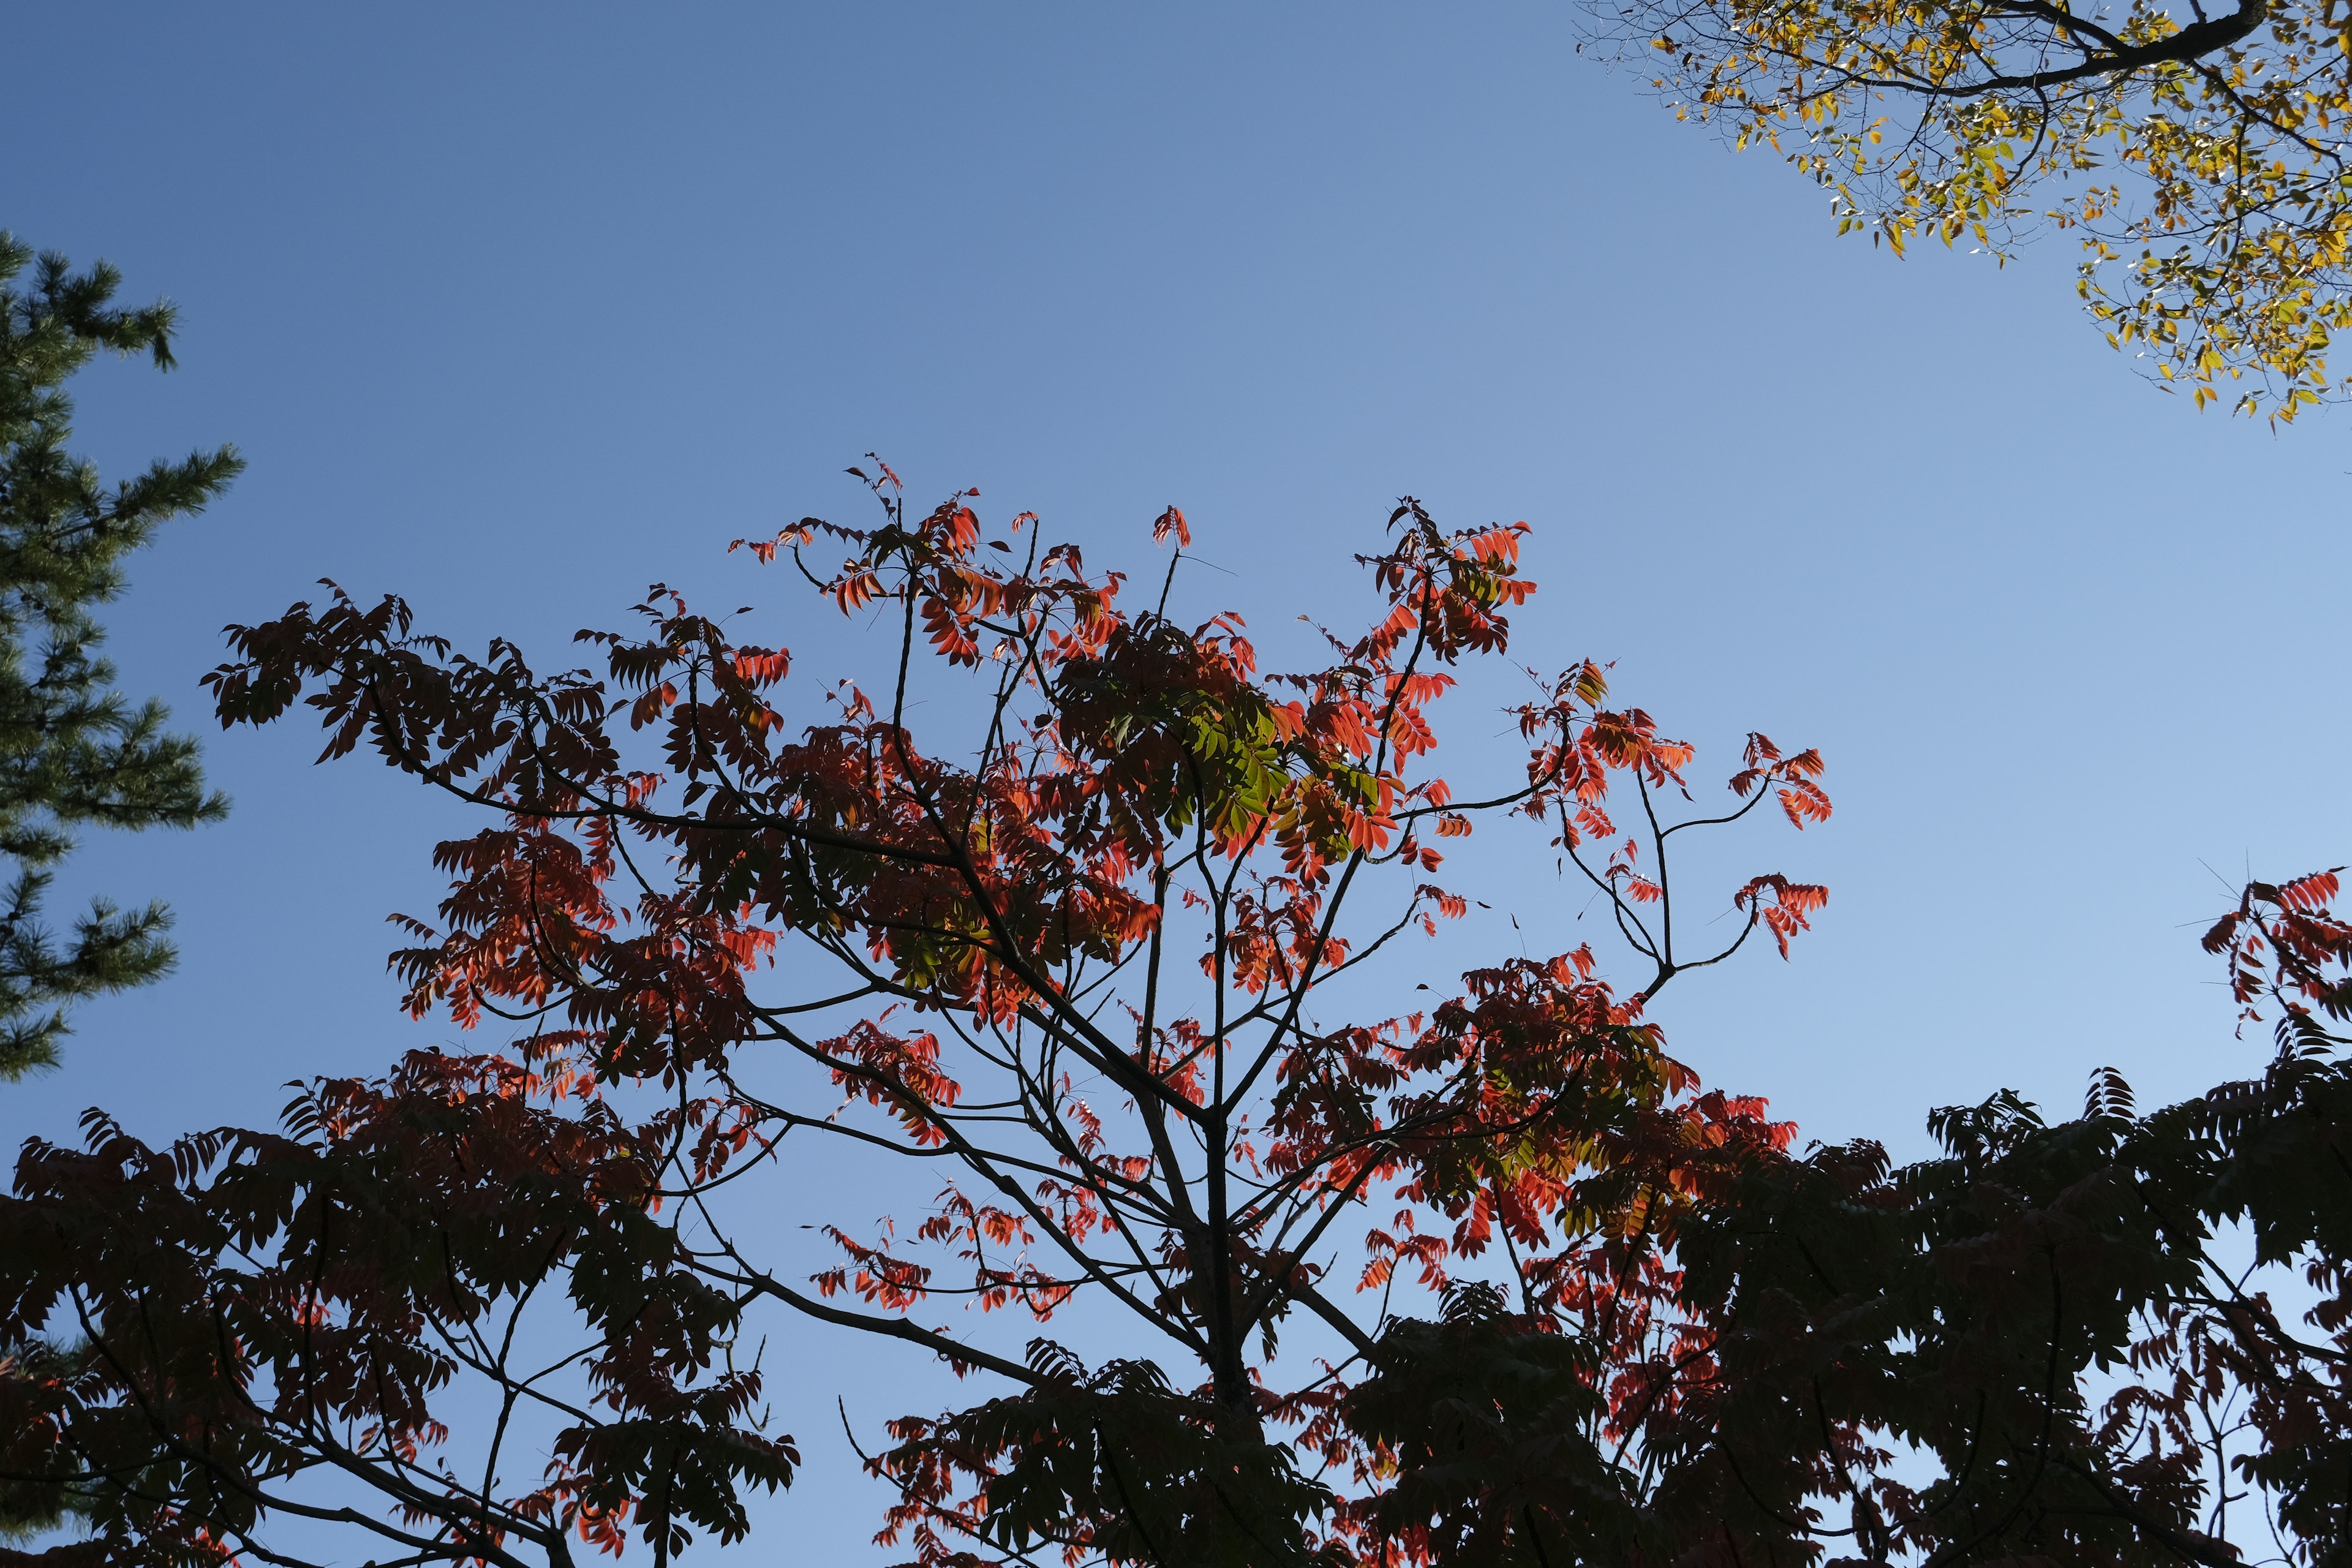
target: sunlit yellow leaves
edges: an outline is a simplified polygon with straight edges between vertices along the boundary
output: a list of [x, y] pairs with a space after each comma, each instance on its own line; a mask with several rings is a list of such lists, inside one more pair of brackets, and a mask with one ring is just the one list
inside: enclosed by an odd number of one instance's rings
[[[2120, 16], [2011, 0], [1654, 0], [1607, 16], [1602, 29], [1616, 47], [1669, 58], [1655, 84], [1685, 116], [1717, 121], [1736, 148], [1769, 143], [1830, 192], [1839, 234], [1864, 233], [1899, 256], [1923, 233], [1952, 245], [1964, 236], [1999, 260], [2036, 225], [2076, 230], [2084, 249], [2077, 289], [2112, 345], [2144, 344], [2160, 378], [2213, 391], [2221, 378], [2247, 382], [2236, 406], [2282, 420], [2345, 389], [2326, 363], [2330, 334], [2352, 321], [2347, 236], [2352, 236], [2352, 177], [2333, 127], [2352, 113], [2352, 28], [2333, 0], [2245, 1], [2227, 15], [2183, 16], [2148, 0], [2131, 0]], [[2120, 255], [2162, 238], [2173, 247], [2117, 267]], [[2101, 169], [2128, 173], [2129, 182], [2092, 183]], [[1781, 129], [1802, 127], [1803, 142], [1782, 148]]]

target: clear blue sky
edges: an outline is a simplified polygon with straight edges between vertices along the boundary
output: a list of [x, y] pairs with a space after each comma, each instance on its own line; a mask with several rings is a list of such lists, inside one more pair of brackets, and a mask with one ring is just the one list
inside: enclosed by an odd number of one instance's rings
[[[1619, 690], [1701, 744], [1713, 780], [1747, 727], [1827, 752], [1838, 817], [1816, 834], [1762, 836], [1744, 858], [1831, 884], [1830, 910], [1788, 966], [1768, 957], [1697, 980], [1664, 1012], [1675, 1045], [1714, 1082], [1763, 1092], [1820, 1137], [1874, 1132], [1915, 1149], [1922, 1110], [2008, 1085], [2071, 1112], [2094, 1066], [2116, 1062], [2155, 1100], [2254, 1067], [2194, 937], [2243, 870], [2285, 875], [2352, 857], [2342, 644], [2352, 452], [2341, 416], [2281, 434], [2155, 393], [2080, 318], [2066, 243], [2044, 242], [2005, 268], [1940, 252], [1900, 262], [1833, 235], [1822, 195], [1769, 154], [1736, 155], [1576, 51], [1566, 6], [32, 7], [9, 17], [0, 222], [34, 244], [117, 262], [134, 298], [170, 294], [184, 311], [179, 374], [108, 363], [81, 381], [80, 445], [117, 474], [155, 454], [233, 439], [252, 465], [228, 500], [157, 544], [111, 620], [129, 689], [166, 693], [194, 727], [223, 622], [270, 616], [321, 576], [410, 595], [428, 623], [469, 642], [509, 631], [547, 650], [661, 579], [789, 612], [776, 635], [797, 648], [837, 646], [775, 578], [745, 578], [726, 541], [859, 503], [841, 467], [877, 448], [926, 500], [961, 484], [1147, 571], [1149, 519], [1182, 504], [1211, 562], [1192, 591], [1271, 627], [1360, 602], [1335, 559], [1369, 542], [1402, 491], [1460, 523], [1527, 519], [1541, 594], [1521, 626], [1527, 659], [1614, 658]], [[102, 1100], [144, 1133], [271, 1115], [296, 1075], [363, 1071], [448, 1030], [396, 1018], [382, 915], [436, 899], [426, 848], [459, 820], [367, 764], [311, 771], [309, 731], [213, 738], [208, 766], [236, 811], [200, 835], [93, 844], [69, 880], [178, 909], [185, 963], [165, 985], [85, 1009], [62, 1072], [0, 1092], [0, 1140], [69, 1135], [79, 1109]], [[786, 1508], [814, 1560], [867, 1561], [866, 1501], [813, 1487]], [[1571, 937], [1574, 890], [1507, 866], [1488, 896]]]

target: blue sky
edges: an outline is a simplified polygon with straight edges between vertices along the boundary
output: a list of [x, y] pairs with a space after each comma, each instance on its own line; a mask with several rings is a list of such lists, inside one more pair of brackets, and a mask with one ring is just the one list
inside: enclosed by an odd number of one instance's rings
[[[1275, 642], [1300, 611], [1343, 622], [1365, 600], [1349, 566], [1404, 491], [1455, 523], [1528, 520], [1538, 596], [1515, 651], [1537, 665], [1613, 658], [1618, 691], [1702, 745], [1701, 780], [1720, 778], [1745, 729], [1825, 750], [1838, 816], [1814, 834], [1762, 833], [1738, 858], [1832, 885], [1829, 911], [1787, 966], [1766, 955], [1695, 980], [1663, 1010], [1675, 1046], [1714, 1082], [1760, 1092], [1822, 1138], [1874, 1133], [1912, 1150], [1925, 1108], [2011, 1087], [2071, 1111], [2093, 1067], [2112, 1061], [2158, 1100], [2254, 1067], [2194, 937], [2244, 870], [2284, 876], [2352, 857], [2341, 803], [2352, 732], [2338, 663], [2352, 450], [2340, 416], [2280, 433], [2157, 394], [2080, 317], [2069, 245], [2045, 240], [2006, 267], [1938, 252], [1900, 261], [1833, 234], [1823, 195], [1769, 153], [1737, 155], [1584, 58], [1566, 6], [947, 7], [47, 7], [11, 17], [0, 224], [181, 302], [181, 372], [106, 363], [79, 382], [80, 446], [117, 474], [159, 453], [233, 439], [252, 466], [229, 499], [153, 547], [111, 620], [128, 689], [164, 693], [194, 728], [223, 623], [271, 616], [320, 577], [410, 596], [426, 623], [469, 643], [510, 633], [558, 662], [575, 626], [612, 624], [651, 580], [765, 611], [813, 675], [855, 672], [857, 643], [723, 546], [806, 513], [852, 518], [863, 499], [840, 468], [879, 449], [922, 500], [974, 484], [995, 514], [1034, 509], [1099, 562], [1152, 570], [1148, 522], [1174, 500], [1199, 532], [1198, 609], [1237, 606]], [[80, 1107], [103, 1101], [144, 1133], [270, 1116], [296, 1075], [363, 1071], [449, 1030], [398, 1019], [383, 914], [434, 902], [427, 848], [461, 819], [368, 764], [311, 770], [310, 732], [216, 735], [206, 754], [235, 816], [196, 835], [91, 843], [68, 880], [179, 910], [184, 965], [165, 985], [85, 1008], [62, 1071], [0, 1093], [0, 1139], [68, 1135]], [[1568, 942], [1582, 898], [1539, 868], [1496, 860], [1485, 897]], [[789, 1505], [806, 1542], [865, 1561], [866, 1506], [818, 1489]]]

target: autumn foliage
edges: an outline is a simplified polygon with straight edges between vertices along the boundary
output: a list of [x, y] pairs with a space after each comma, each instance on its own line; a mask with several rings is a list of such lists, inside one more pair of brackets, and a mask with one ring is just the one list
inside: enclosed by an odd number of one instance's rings
[[[887, 681], [790, 706], [792, 660], [656, 587], [626, 633], [581, 633], [603, 668], [543, 676], [503, 641], [476, 659], [415, 630], [403, 603], [331, 599], [242, 628], [211, 684], [225, 723], [269, 723], [307, 704], [337, 758], [362, 750], [486, 813], [482, 830], [436, 851], [452, 890], [394, 957], [413, 1012], [505, 1032], [504, 1054], [411, 1056], [382, 1081], [309, 1087], [275, 1133], [222, 1131], [155, 1151], [94, 1115], [84, 1151], [30, 1145], [0, 1220], [0, 1483], [67, 1494], [92, 1530], [47, 1557], [182, 1564], [317, 1560], [287, 1530], [358, 1531], [379, 1563], [568, 1563], [572, 1552], [740, 1536], [747, 1491], [789, 1484], [799, 1450], [766, 1426], [760, 1343], [814, 1318], [955, 1370], [980, 1402], [858, 1435], [892, 1497], [878, 1540], [909, 1563], [1679, 1564], [2235, 1561], [2211, 1500], [2259, 1489], [2308, 1561], [2344, 1539], [2345, 1194], [2312, 1179], [2342, 1166], [2352, 1092], [2337, 1053], [2352, 943], [2322, 879], [2257, 889], [2218, 931], [2249, 1013], [2284, 1008], [2279, 1058], [2263, 1079], [2141, 1118], [2116, 1078], [2077, 1121], [2051, 1126], [2013, 1096], [1937, 1115], [1945, 1158], [1898, 1170], [1872, 1144], [1800, 1152], [1760, 1100], [1704, 1089], [1649, 1017], [1661, 988], [1765, 935], [1785, 954], [1827, 894], [1776, 873], [1716, 889], [1709, 947], [1677, 925], [1681, 835], [1771, 815], [1800, 829], [1830, 816], [1820, 757], [1750, 735], [1719, 809], [1690, 803], [1694, 755], [1582, 662], [1518, 701], [1508, 774], [1461, 788], [1437, 774], [1437, 704], [1474, 664], [1507, 658], [1524, 526], [1447, 532], [1407, 499], [1371, 555], [1372, 621], [1306, 673], [1265, 673], [1239, 618], [1171, 619], [1172, 560], [1151, 610], [1023, 517], [992, 531], [963, 493], [918, 517], [877, 465], [877, 527], [804, 522], [742, 548], [887, 637]], [[1613, 987], [1591, 948], [1493, 957], [1441, 991], [1402, 990], [1412, 948], [1471, 910], [1445, 858], [1477, 830], [1528, 834], [1612, 920], [1641, 972]], [[737, 1194], [805, 1205], [790, 1163], [810, 1146], [915, 1172], [935, 1198], [891, 1225], [808, 1211], [832, 1253], [812, 1268], [767, 1254]], [[2323, 1292], [2312, 1340], [2208, 1253], [2239, 1222]], [[1128, 1349], [1094, 1365], [1049, 1335], [1071, 1315]], [[910, 725], [909, 689], [970, 694], [932, 732]], [[1181, 553], [1191, 527], [1171, 507], [1153, 532]]]
[[1715, 124], [1740, 148], [1770, 146], [1829, 194], [1840, 233], [1864, 233], [1900, 253], [1917, 239], [1965, 244], [2005, 259], [2039, 230], [2057, 229], [2081, 240], [2078, 294], [2109, 343], [2145, 363], [2159, 384], [2282, 422], [2348, 389], [2332, 346], [2352, 320], [2352, 183], [2347, 183], [2346, 127], [2352, 113], [2352, 22], [2333, 0], [2240, 0], [2229, 5], [2145, 0], [2081, 8], [2042, 0], [1643, 0], [1591, 6], [1591, 44], [1643, 72], [1682, 117]]

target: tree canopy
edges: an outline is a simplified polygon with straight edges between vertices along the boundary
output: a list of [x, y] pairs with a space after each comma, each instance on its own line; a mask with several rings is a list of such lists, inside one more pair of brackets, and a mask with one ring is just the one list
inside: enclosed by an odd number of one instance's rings
[[2331, 0], [2238, 0], [2232, 8], [2148, 0], [2078, 9], [2065, 0], [1648, 0], [1611, 5], [1592, 5], [1600, 47], [1643, 69], [1681, 114], [1721, 126], [1740, 146], [1773, 145], [1832, 194], [1840, 231], [1863, 230], [1900, 250], [1919, 237], [1973, 241], [2001, 255], [2038, 226], [2081, 236], [2080, 293], [2115, 345], [2148, 357], [2158, 378], [2188, 387], [2200, 405], [2217, 397], [2283, 419], [2347, 387], [2329, 356], [2333, 334], [2352, 321], [2352, 174], [2344, 136], [2352, 123], [2352, 15]]
[[[1372, 614], [1305, 671], [1267, 674], [1238, 618], [1171, 619], [1172, 558], [1151, 610], [1024, 515], [989, 528], [963, 492], [919, 515], [877, 463], [874, 527], [803, 522], [743, 547], [881, 632], [883, 680], [795, 696], [792, 657], [655, 587], [627, 630], [579, 634], [602, 668], [543, 674], [506, 640], [475, 658], [417, 629], [402, 601], [331, 597], [240, 628], [211, 686], [224, 723], [269, 723], [307, 704], [337, 758], [364, 750], [488, 818], [435, 852], [452, 890], [394, 955], [411, 1012], [509, 1032], [504, 1051], [414, 1053], [383, 1079], [310, 1085], [271, 1131], [224, 1128], [153, 1148], [93, 1110], [82, 1149], [28, 1143], [0, 1221], [0, 1484], [77, 1505], [92, 1532], [0, 1563], [320, 1563], [562, 1564], [580, 1548], [670, 1554], [749, 1530], [748, 1493], [792, 1482], [803, 1441], [769, 1429], [761, 1335], [815, 1320], [979, 1383], [979, 1402], [852, 1433], [892, 1498], [877, 1538], [910, 1563], [1396, 1564], [2222, 1563], [2272, 1529], [2292, 1562], [2332, 1562], [2347, 1548], [2352, 1084], [2335, 1023], [2352, 1012], [2352, 942], [2332, 872], [2252, 889], [2207, 939], [2278, 1049], [2262, 1077], [2146, 1116], [2108, 1073], [2078, 1119], [2052, 1123], [2013, 1094], [1935, 1114], [1941, 1157], [1899, 1168], [1871, 1142], [1801, 1152], [1762, 1100], [1702, 1086], [1651, 1016], [1664, 987], [1762, 939], [1786, 954], [1828, 895], [1777, 871], [1695, 893], [1685, 834], [1829, 818], [1821, 757], [1750, 734], [1717, 807], [1689, 799], [1696, 754], [1580, 662], [1513, 707], [1517, 760], [1475, 787], [1438, 774], [1440, 701], [1478, 663], [1507, 659], [1524, 527], [1446, 531], [1409, 498], [1366, 555]], [[1498, 953], [1448, 981], [1412, 945], [1470, 911], [1444, 863], [1475, 832], [1523, 832], [1608, 912], [1641, 968], [1619, 988], [1587, 946]], [[806, 1162], [906, 1170], [928, 1197], [887, 1224], [809, 1209]], [[1090, 1363], [1051, 1334], [1073, 1313], [1120, 1349]], [[806, 1217], [826, 1255], [776, 1249], [775, 1209]], [[919, 733], [913, 695], [965, 689]], [[2265, 1293], [2282, 1280], [2319, 1299], [2299, 1316]], [[1191, 531], [1172, 507], [1153, 531], [1181, 553]]]
[[156, 700], [134, 706], [113, 688], [117, 671], [98, 651], [104, 634], [93, 612], [125, 586], [123, 561], [171, 517], [202, 510], [243, 468], [231, 447], [152, 465], [146, 473], [107, 489], [93, 465], [67, 452], [72, 409], [64, 384], [102, 350], [148, 355], [158, 369], [171, 369], [174, 310], [167, 303], [126, 310], [111, 303], [121, 277], [103, 262], [78, 274], [62, 256], [40, 256], [0, 230], [0, 851], [14, 869], [0, 902], [0, 1079], [54, 1063], [72, 1001], [151, 981], [172, 964], [168, 912], [158, 903], [127, 912], [100, 899], [61, 942], [41, 921], [42, 899], [79, 826], [190, 826], [223, 815], [226, 801], [204, 788], [194, 739], [167, 733], [165, 708]]

